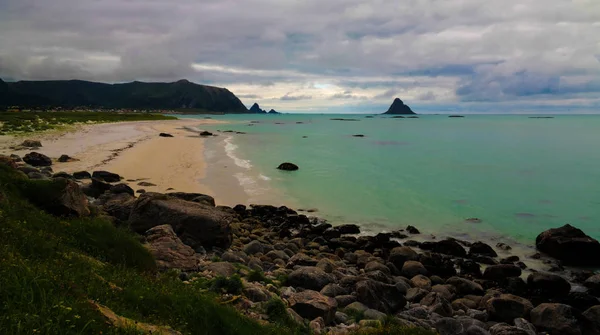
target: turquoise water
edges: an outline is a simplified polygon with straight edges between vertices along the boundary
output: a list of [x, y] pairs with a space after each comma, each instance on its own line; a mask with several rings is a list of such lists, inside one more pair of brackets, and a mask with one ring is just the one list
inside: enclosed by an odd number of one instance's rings
[[[232, 123], [202, 128], [241, 131], [248, 133], [243, 135], [220, 134], [220, 138], [228, 139], [230, 153], [249, 163], [246, 167], [273, 187], [282, 191], [290, 201], [304, 208], [317, 208], [320, 215], [338, 223], [351, 222], [383, 229], [402, 228], [412, 224], [429, 233], [457, 235], [485, 234], [511, 237], [516, 240], [530, 243], [538, 233], [548, 228], [571, 223], [597, 239], [600, 235], [600, 115], [558, 115], [551, 119], [533, 119], [523, 115], [469, 115], [464, 118], [449, 118], [444, 115], [421, 115], [419, 119], [366, 118], [362, 115], [231, 115], [211, 117]], [[300, 170], [293, 173], [274, 169], [284, 160], [299, 164]], [[331, 121], [333, 117], [355, 118], [361, 121]], [[466, 223], [465, 218], [480, 218], [482, 223]], [[365, 134], [363, 138], [352, 137], [353, 134]], [[260, 122], [249, 126], [252, 120]]]

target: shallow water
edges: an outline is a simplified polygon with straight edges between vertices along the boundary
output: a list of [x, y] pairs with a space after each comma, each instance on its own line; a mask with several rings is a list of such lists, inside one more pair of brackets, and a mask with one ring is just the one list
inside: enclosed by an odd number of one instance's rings
[[[210, 117], [232, 123], [203, 127], [209, 130], [231, 130], [247, 132], [241, 135], [223, 133], [218, 138], [239, 169], [236, 176], [250, 196], [265, 202], [271, 189], [277, 189], [277, 203], [292, 203], [303, 208], [317, 208], [320, 215], [336, 223], [357, 223], [374, 230], [403, 228], [410, 224], [430, 233], [467, 237], [475, 235], [493, 239], [502, 236], [531, 245], [537, 234], [545, 229], [570, 223], [580, 228], [593, 237], [600, 239], [600, 115], [557, 115], [550, 119], [532, 119], [524, 115], [469, 115], [464, 118], [449, 118], [444, 115], [420, 115], [418, 119], [365, 118], [361, 115], [227, 115]], [[286, 160], [300, 165], [300, 170], [293, 172], [280, 171], [275, 168]], [[334, 121], [330, 118], [354, 118], [360, 121]], [[482, 223], [467, 223], [466, 218], [480, 218]], [[365, 137], [352, 137], [358, 133]]]

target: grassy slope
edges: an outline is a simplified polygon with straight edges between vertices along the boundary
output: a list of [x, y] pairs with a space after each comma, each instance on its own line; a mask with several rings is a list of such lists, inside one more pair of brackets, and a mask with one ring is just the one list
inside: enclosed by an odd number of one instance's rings
[[0, 112], [0, 132], [10, 133], [19, 132], [29, 132], [46, 130], [58, 128], [67, 125], [90, 122], [101, 123], [127, 121], [162, 120], [169, 120], [176, 119], [175, 117], [158, 114], [140, 113], [93, 112], [78, 111], [67, 111], [63, 112]]
[[[220, 278], [212, 282], [198, 280], [189, 285], [183, 284], [175, 272], [158, 274], [153, 259], [134, 234], [124, 229], [118, 228], [100, 218], [64, 219], [54, 217], [34, 207], [27, 199], [36, 201], [60, 187], [60, 181], [47, 181], [31, 180], [0, 162], [0, 334], [141, 334], [138, 330], [111, 327], [91, 304], [91, 300], [108, 307], [121, 316], [156, 325], [167, 325], [185, 334], [267, 335], [272, 334], [306, 334], [306, 329], [293, 323], [285, 311], [285, 306], [276, 299], [268, 303], [265, 309], [277, 326], [262, 326], [240, 314], [232, 308], [220, 304], [214, 295], [205, 289], [227, 280]], [[395, 327], [392, 323], [383, 327], [359, 332], [364, 335], [431, 335], [428, 331]]]

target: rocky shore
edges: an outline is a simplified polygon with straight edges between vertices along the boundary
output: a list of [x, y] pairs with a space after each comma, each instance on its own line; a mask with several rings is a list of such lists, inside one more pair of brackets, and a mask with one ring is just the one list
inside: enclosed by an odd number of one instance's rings
[[64, 181], [60, 195], [51, 199], [35, 199], [38, 206], [55, 215], [83, 216], [100, 215], [139, 234], [163, 271], [177, 271], [183, 284], [188, 285], [200, 280], [218, 280], [225, 283], [220, 290], [221, 299], [249, 317], [270, 323], [269, 308], [282, 303], [289, 318], [308, 327], [315, 334], [348, 334], [360, 329], [376, 328], [391, 322], [444, 334], [462, 334], [469, 335], [600, 334], [600, 276], [592, 270], [600, 265], [600, 243], [570, 225], [542, 232], [534, 242], [539, 252], [529, 257], [545, 260], [546, 271], [529, 270], [530, 274], [522, 275], [526, 264], [516, 256], [499, 258], [497, 250], [508, 246], [491, 246], [485, 243], [446, 239], [419, 242], [413, 237], [421, 232], [415, 227], [369, 236], [362, 235], [359, 225], [334, 226], [316, 217], [308, 217], [290, 208], [259, 205], [216, 206], [213, 197], [204, 194], [173, 192], [164, 194], [151, 192], [139, 194], [118, 175], [105, 171], [66, 173], [52, 171], [50, 158], [30, 154], [24, 161], [18, 156], [3, 156], [1, 160], [35, 179], [59, 179]]

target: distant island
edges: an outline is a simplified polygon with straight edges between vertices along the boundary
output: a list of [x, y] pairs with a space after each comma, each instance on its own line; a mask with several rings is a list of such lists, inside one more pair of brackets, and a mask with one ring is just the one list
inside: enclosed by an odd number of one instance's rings
[[18, 106], [28, 108], [44, 108], [53, 107], [68, 108], [84, 107], [104, 109], [142, 109], [159, 110], [163, 109], [178, 110], [188, 113], [195, 112], [199, 113], [210, 112], [232, 114], [251, 113], [237, 97], [228, 89], [196, 84], [185, 80], [169, 83], [148, 83], [136, 81], [131, 83], [111, 84], [75, 80], [53, 81], [29, 81], [5, 82], [0, 78], [0, 107]]
[[257, 104], [259, 103], [254, 103], [249, 110], [250, 113], [255, 114], [282, 114], [272, 109], [268, 112], [260, 108], [261, 107]]
[[413, 115], [417, 113], [413, 112], [409, 106], [404, 104], [403, 101], [396, 97], [392, 104], [386, 112], [382, 114], [397, 115]]

